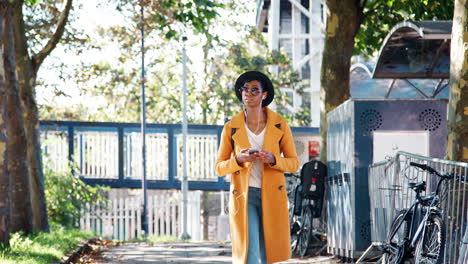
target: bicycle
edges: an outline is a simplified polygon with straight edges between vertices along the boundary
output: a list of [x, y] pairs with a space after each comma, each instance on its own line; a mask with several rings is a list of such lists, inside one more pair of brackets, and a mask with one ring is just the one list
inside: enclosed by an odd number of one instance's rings
[[[301, 175], [290, 173], [285, 174], [287, 181], [287, 191], [290, 207], [289, 205], [289, 210], [291, 237], [291, 250], [294, 254], [302, 257], [306, 255], [308, 250], [313, 252], [314, 254], [318, 254], [326, 247], [325, 239], [326, 235], [313, 226], [314, 218], [320, 217], [322, 199], [321, 194], [323, 197], [323, 186], [321, 184], [317, 184], [317, 177], [312, 185], [304, 179], [304, 166], [301, 171]], [[316, 192], [319, 194], [315, 194], [315, 189], [312, 192], [311, 188], [322, 188]]]
[[290, 223], [292, 223], [294, 215], [294, 201], [296, 196], [295, 193], [298, 185], [300, 185], [300, 178], [299, 174], [291, 173], [285, 173], [286, 184], [286, 188], [289, 205], [289, 217]]
[[387, 237], [387, 241], [384, 247], [383, 263], [399, 264], [404, 263], [432, 263], [436, 264], [443, 263], [446, 237], [444, 223], [440, 206], [440, 195], [442, 183], [446, 181], [454, 178], [454, 176], [440, 173], [428, 165], [410, 162], [410, 166], [417, 167], [439, 177], [435, 192], [431, 194], [422, 196], [421, 193], [426, 190], [426, 182], [424, 181], [417, 183], [409, 183], [408, 187], [416, 192], [416, 197], [409, 209], [402, 210], [393, 221]]
[[[304, 219], [310, 219], [309, 215], [302, 212], [302, 200], [300, 200], [300, 194], [302, 187], [301, 188], [300, 176], [297, 174], [289, 173], [285, 173], [287, 181], [287, 192], [289, 203], [289, 216], [291, 240], [291, 251], [296, 255], [305, 256], [308, 247], [304, 245], [306, 240], [309, 233], [308, 231], [311, 229], [310, 221], [303, 222]], [[302, 243], [297, 243], [302, 240]], [[298, 244], [302, 245], [299, 248]]]

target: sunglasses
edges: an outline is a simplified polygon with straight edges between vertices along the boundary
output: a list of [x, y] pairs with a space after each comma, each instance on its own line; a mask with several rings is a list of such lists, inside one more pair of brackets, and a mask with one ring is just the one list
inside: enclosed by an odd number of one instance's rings
[[243, 92], [248, 93], [248, 91], [251, 95], [255, 96], [258, 95], [261, 91], [261, 89], [259, 88], [254, 88], [250, 89], [245, 87], [241, 87], [240, 89], [239, 87], [239, 91], [242, 93]]

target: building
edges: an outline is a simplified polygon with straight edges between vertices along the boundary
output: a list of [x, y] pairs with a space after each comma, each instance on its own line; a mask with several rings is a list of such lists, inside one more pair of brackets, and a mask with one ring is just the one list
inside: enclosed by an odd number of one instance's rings
[[[291, 100], [291, 104], [286, 106], [288, 112], [293, 113], [309, 105], [311, 110], [311, 127], [319, 127], [320, 119], [320, 76], [322, 53], [324, 40], [325, 24], [325, 0], [258, 0], [257, 23], [258, 30], [268, 33], [269, 46], [273, 50], [284, 49], [291, 59], [294, 68], [300, 72], [301, 79], [306, 83], [308, 88], [303, 91], [302, 95], [295, 91], [293, 87], [281, 87], [280, 89], [288, 95]], [[271, 70], [276, 73], [282, 69], [277, 68]]]

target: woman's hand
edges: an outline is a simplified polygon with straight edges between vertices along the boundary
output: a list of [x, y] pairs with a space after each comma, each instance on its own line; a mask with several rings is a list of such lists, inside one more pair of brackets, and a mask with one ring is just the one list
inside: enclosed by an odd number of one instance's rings
[[248, 148], [244, 149], [242, 149], [236, 156], [236, 160], [239, 165], [244, 163], [245, 162], [252, 162], [259, 159], [259, 152], [257, 152], [253, 154], [249, 154]]
[[242, 149], [236, 156], [236, 160], [238, 164], [241, 164], [245, 162], [252, 162], [256, 160], [260, 160], [264, 163], [271, 164], [275, 164], [276, 162], [275, 156], [270, 152], [266, 150], [259, 150], [259, 151], [252, 154], [249, 154], [249, 149]]
[[266, 150], [260, 150], [258, 154], [259, 159], [264, 163], [271, 164], [276, 164], [276, 160], [274, 155], [270, 152]]

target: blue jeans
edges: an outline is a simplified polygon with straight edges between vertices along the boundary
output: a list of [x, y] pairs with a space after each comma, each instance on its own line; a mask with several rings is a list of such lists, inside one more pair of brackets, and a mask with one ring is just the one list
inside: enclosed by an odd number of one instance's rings
[[262, 212], [261, 197], [261, 189], [253, 187], [249, 187], [248, 200], [248, 232], [249, 236], [248, 247], [248, 251], [247, 264], [266, 264], [266, 258], [264, 238], [263, 231]]

